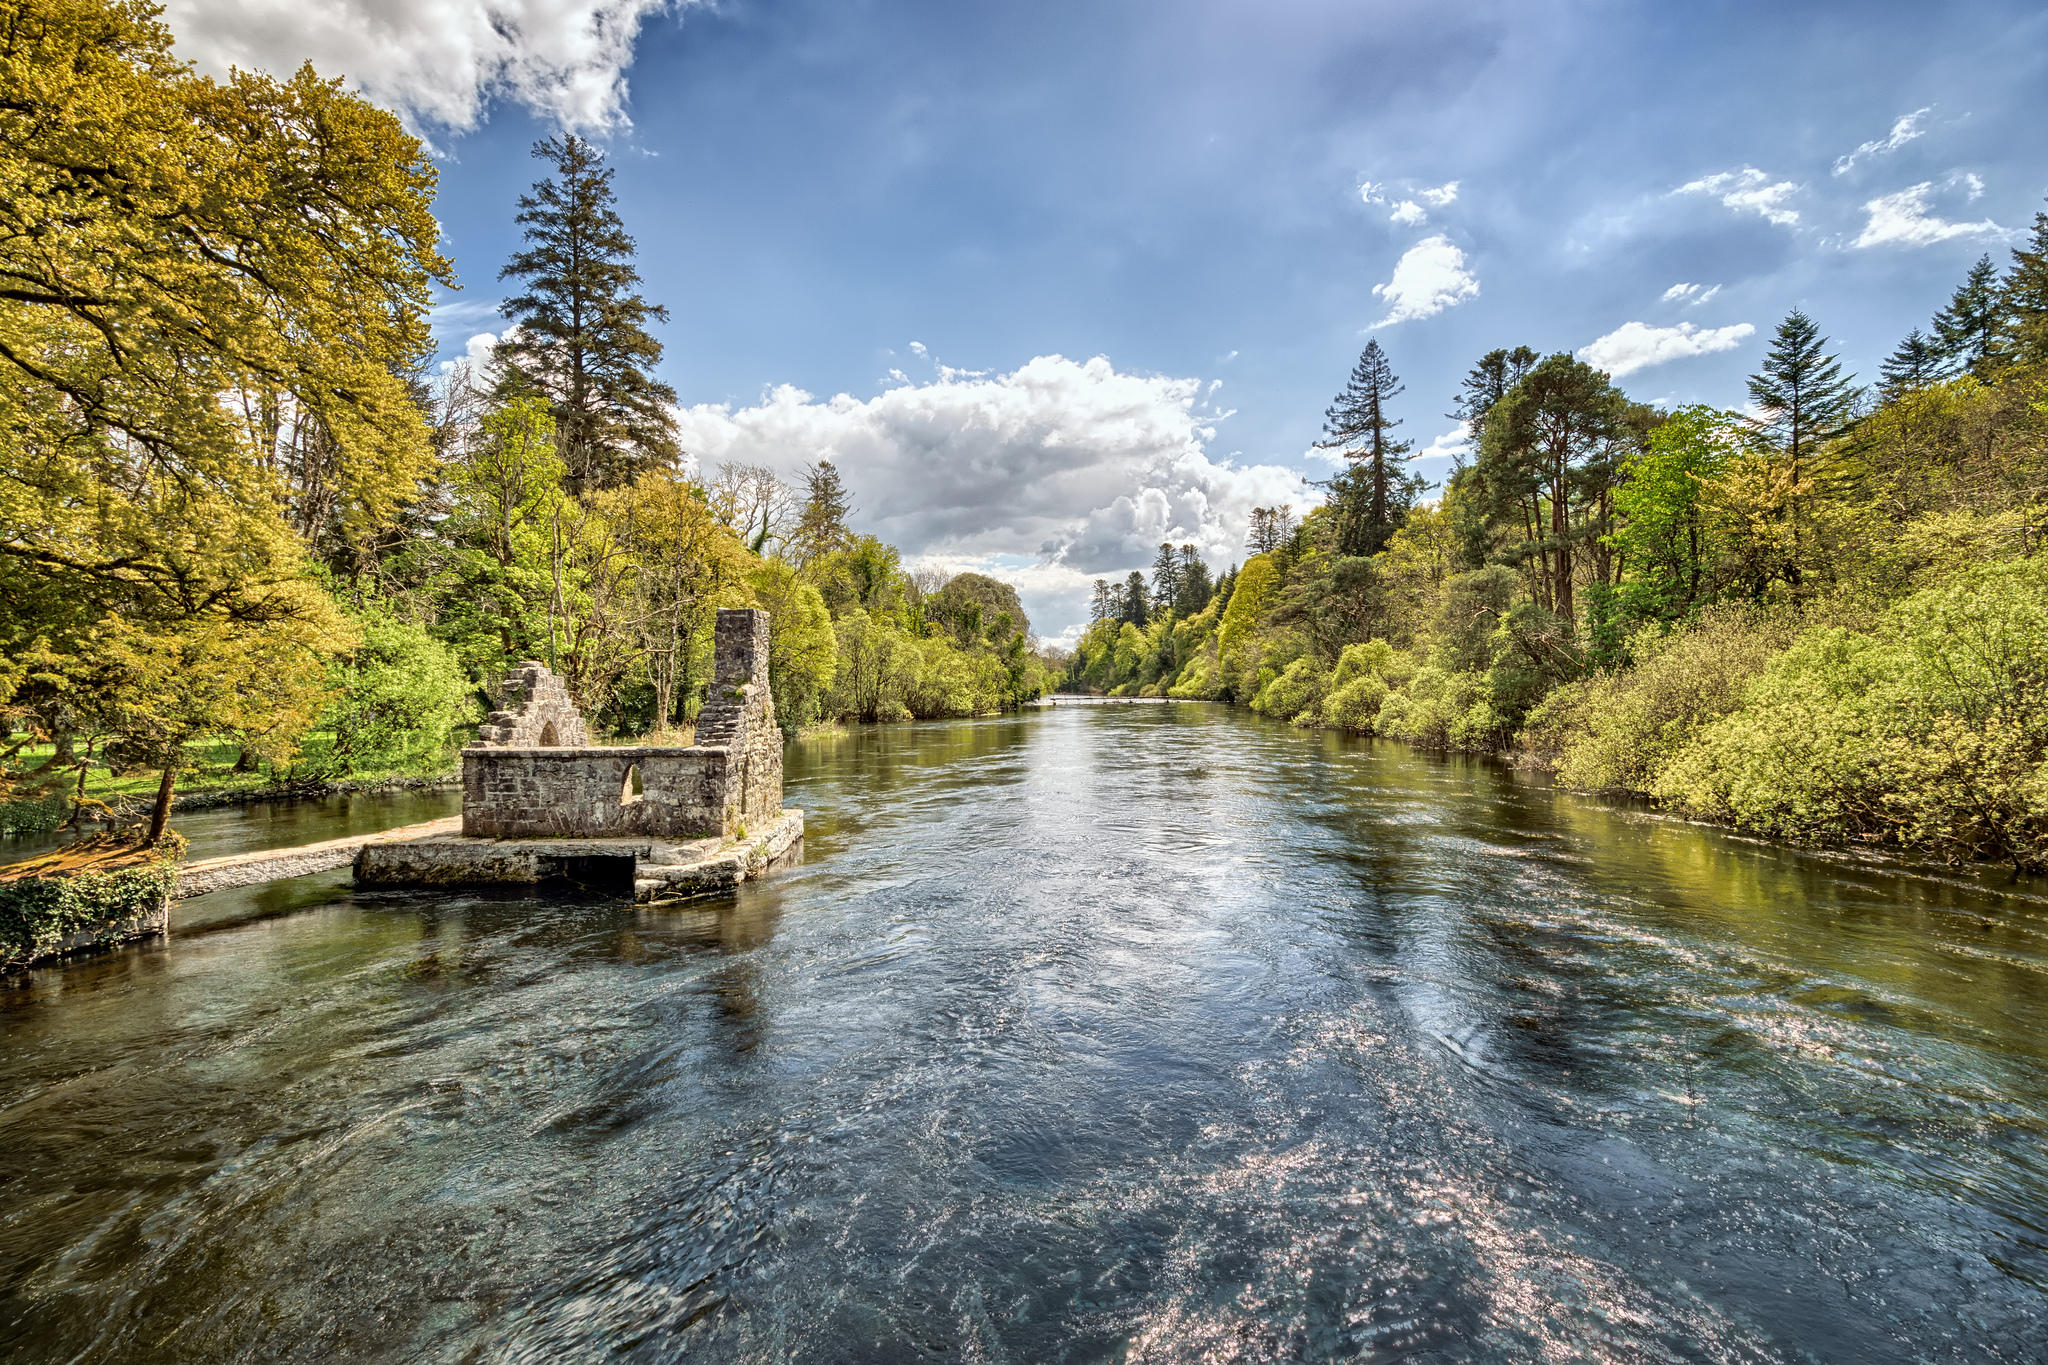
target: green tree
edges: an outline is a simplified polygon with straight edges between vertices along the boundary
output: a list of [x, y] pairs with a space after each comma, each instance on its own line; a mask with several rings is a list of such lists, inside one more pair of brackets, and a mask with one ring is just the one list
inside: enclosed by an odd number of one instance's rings
[[1177, 595], [1173, 607], [1176, 614], [1184, 619], [1198, 615], [1206, 608], [1215, 592], [1207, 567], [1193, 544], [1185, 544], [1180, 547], [1180, 562]]
[[1143, 573], [1134, 569], [1127, 578], [1123, 589], [1120, 619], [1142, 630], [1149, 618], [1149, 594]]
[[1325, 485], [1333, 492], [1336, 554], [1354, 556], [1378, 553], [1399, 526], [1415, 496], [1418, 482], [1401, 470], [1413, 443], [1395, 439], [1391, 433], [1401, 422], [1390, 413], [1388, 404], [1404, 390], [1377, 339], [1368, 342], [1343, 388], [1325, 413], [1323, 438], [1317, 447], [1339, 451], [1349, 463], [1345, 471]]
[[1882, 365], [1880, 391], [1886, 399], [1895, 398], [1909, 390], [1925, 386], [1941, 377], [1943, 365], [1941, 349], [1938, 343], [1925, 336], [1918, 327], [1914, 327]]
[[822, 459], [805, 471], [805, 493], [798, 515], [792, 548], [799, 567], [807, 567], [845, 549], [853, 539], [847, 524], [853, 510], [842, 478], [830, 459]]
[[1162, 542], [1154, 559], [1152, 573], [1152, 602], [1155, 609], [1161, 611], [1172, 610], [1182, 595], [1182, 561], [1179, 551], [1170, 543]]
[[495, 352], [516, 385], [543, 394], [551, 404], [570, 487], [579, 491], [618, 485], [642, 471], [672, 466], [680, 456], [670, 412], [676, 392], [651, 374], [662, 358], [662, 347], [646, 327], [669, 316], [665, 308], [649, 304], [639, 292], [634, 245], [615, 209], [611, 169], [590, 142], [571, 134], [537, 141], [532, 154], [554, 170], [518, 200], [524, 244], [500, 271], [500, 279], [519, 279], [525, 291], [505, 300], [501, 309], [511, 326]]
[[[1789, 486], [1796, 490], [1819, 477], [1817, 462], [1825, 443], [1846, 431], [1852, 421], [1859, 393], [1850, 376], [1843, 376], [1838, 359], [1827, 352], [1828, 341], [1806, 313], [1795, 308], [1780, 324], [1759, 370], [1748, 379], [1748, 393], [1762, 413], [1757, 432], [1786, 457]], [[1785, 505], [1791, 532], [1792, 563], [1803, 563], [1808, 498], [1796, 496]]]
[[837, 674], [837, 642], [831, 618], [816, 587], [802, 580], [793, 567], [780, 559], [757, 563], [748, 577], [757, 604], [770, 613], [770, 682], [778, 723], [786, 735], [794, 735], [802, 726], [817, 720]]
[[1618, 526], [1611, 539], [1625, 567], [1619, 601], [1624, 617], [1640, 621], [1673, 622], [1689, 615], [1713, 596], [1718, 555], [1716, 522], [1706, 498], [1706, 482], [1718, 478], [1740, 451], [1738, 417], [1705, 406], [1690, 406], [1672, 413], [1650, 432], [1643, 448], [1625, 458], [1614, 497]]
[[2000, 292], [2000, 344], [2006, 360], [2026, 365], [2048, 361], [2048, 212], [2036, 212], [2027, 242], [2013, 251], [2013, 261]]
[[1974, 264], [1962, 284], [1957, 288], [1948, 305], [1934, 318], [1934, 343], [1945, 374], [1967, 371], [1981, 375], [1998, 342], [2001, 314], [1998, 272], [1987, 253]]

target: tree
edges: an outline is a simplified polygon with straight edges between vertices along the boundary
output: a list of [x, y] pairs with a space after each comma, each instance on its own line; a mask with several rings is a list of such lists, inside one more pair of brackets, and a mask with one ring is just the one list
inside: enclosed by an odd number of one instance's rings
[[1281, 504], [1270, 508], [1254, 508], [1251, 513], [1247, 544], [1254, 555], [1268, 554], [1278, 550], [1292, 538], [1294, 521], [1291, 505]]
[[806, 568], [829, 555], [844, 549], [852, 542], [847, 522], [853, 510], [841, 476], [829, 459], [821, 459], [805, 471], [805, 496], [799, 512], [792, 546], [797, 564]]
[[1090, 624], [1093, 625], [1118, 616], [1121, 610], [1118, 589], [1107, 580], [1099, 578], [1093, 581], [1090, 609]]
[[1945, 375], [1965, 371], [1980, 374], [1995, 348], [1999, 335], [2000, 309], [1998, 273], [1988, 253], [1974, 264], [1946, 307], [1934, 318], [1934, 343]]
[[1345, 473], [1326, 484], [1335, 494], [1336, 552], [1341, 555], [1368, 555], [1379, 551], [1397, 528], [1417, 490], [1416, 482], [1399, 471], [1413, 443], [1394, 439], [1390, 433], [1401, 421], [1390, 414], [1388, 404], [1404, 390], [1377, 339], [1368, 342], [1347, 382], [1325, 414], [1323, 438], [1317, 447], [1338, 450], [1350, 463]]
[[[0, 51], [0, 505], [0, 699], [62, 741], [65, 716], [96, 712], [104, 733], [161, 764], [159, 836], [188, 739], [232, 730], [285, 752], [317, 711], [324, 652], [348, 648], [351, 633], [325, 594], [309, 586], [304, 548], [286, 512], [360, 542], [412, 498], [433, 451], [406, 378], [430, 346], [425, 316], [434, 284], [451, 282], [431, 208], [433, 163], [396, 120], [304, 67], [286, 82], [239, 71], [215, 82], [179, 63], [155, 8], [135, 0], [43, 0], [11, 7]], [[278, 459], [303, 434], [316, 451], [318, 498], [307, 508], [296, 464]]]
[[1173, 610], [1182, 594], [1183, 567], [1180, 552], [1170, 543], [1162, 542], [1155, 557], [1152, 574], [1152, 602], [1157, 611]]
[[1483, 355], [1463, 380], [1449, 416], [1464, 423], [1475, 448], [1482, 442], [1486, 420], [1493, 407], [1537, 365], [1541, 358], [1535, 350], [1522, 346], [1510, 349], [1496, 349]]
[[1191, 543], [1180, 546], [1179, 587], [1173, 607], [1177, 615], [1184, 619], [1198, 614], [1206, 608], [1215, 591], [1208, 571], [1195, 546]]
[[[1826, 353], [1828, 339], [1820, 335], [1812, 319], [1796, 308], [1781, 322], [1758, 372], [1749, 377], [1748, 392], [1762, 413], [1757, 430], [1788, 458], [1787, 485], [1795, 489], [1813, 480], [1817, 471], [1812, 467], [1824, 443], [1845, 431], [1850, 424], [1859, 393], [1834, 356]], [[1803, 519], [1802, 498], [1787, 503], [1794, 563], [1799, 562]]]
[[1123, 602], [1120, 619], [1129, 624], [1142, 629], [1147, 623], [1149, 615], [1148, 605], [1149, 595], [1143, 573], [1135, 570], [1129, 574], [1123, 589]]
[[612, 170], [591, 142], [572, 134], [540, 140], [532, 154], [554, 170], [518, 200], [524, 245], [501, 270], [499, 279], [518, 279], [525, 289], [500, 305], [511, 326], [496, 350], [512, 382], [547, 397], [558, 427], [558, 442], [573, 490], [615, 487], [642, 471], [671, 467], [680, 456], [670, 412], [676, 392], [651, 374], [662, 358], [662, 346], [646, 329], [650, 322], [668, 320], [666, 308], [649, 304], [636, 289], [641, 281], [633, 262], [636, 246], [613, 207]]
[[2016, 363], [2034, 364], [2048, 359], [2048, 212], [2036, 212], [2027, 244], [2013, 250], [2013, 263], [2006, 276], [1999, 297], [2001, 320], [2000, 347], [2005, 353], [2004, 358]]
[[800, 578], [794, 567], [779, 559], [757, 563], [747, 576], [757, 604], [770, 613], [769, 679], [778, 723], [786, 735], [793, 735], [804, 725], [820, 718], [822, 704], [836, 677], [838, 657], [833, 621], [816, 587]]
[[978, 573], [962, 573], [951, 578], [929, 601], [926, 619], [948, 630], [958, 645], [968, 649], [985, 639], [1000, 649], [1009, 647], [1013, 637], [1021, 633], [1028, 641], [1031, 625], [1016, 589], [1012, 585]]
[[1850, 376], [1843, 376], [1837, 357], [1826, 353], [1828, 339], [1820, 335], [1812, 318], [1796, 308], [1780, 324], [1759, 370], [1748, 379], [1748, 394], [1762, 411], [1760, 427], [1790, 458], [1793, 478], [1800, 477], [1803, 463], [1816, 455], [1820, 444], [1847, 429], [1858, 394]]
[[1892, 399], [1909, 390], [1925, 386], [1940, 377], [1943, 363], [1939, 344], [1926, 336], [1915, 326], [1882, 365], [1880, 390], [1886, 399]]
[[717, 519], [745, 543], [751, 554], [766, 554], [770, 546], [784, 540], [798, 507], [793, 494], [772, 469], [764, 466], [722, 462], [707, 491], [709, 504]]
[[748, 568], [748, 557], [730, 530], [720, 523], [697, 490], [673, 475], [657, 473], [644, 475], [629, 486], [603, 491], [593, 501], [611, 520], [632, 569], [628, 627], [637, 637], [642, 661], [655, 694], [653, 727], [663, 730], [679, 719], [680, 705], [692, 694], [701, 675], [695, 666], [700, 644], [708, 642], [717, 605], [733, 605]]
[[1644, 621], [1669, 622], [1682, 619], [1709, 600], [1714, 590], [1719, 535], [1706, 490], [1709, 482], [1719, 478], [1741, 451], [1739, 417], [1703, 406], [1689, 406], [1672, 413], [1650, 433], [1644, 447], [1625, 458], [1614, 499], [1620, 527], [1609, 537], [1628, 571], [1620, 588], [1623, 616]]
[[1493, 515], [1514, 519], [1524, 539], [1519, 555], [1530, 566], [1532, 588], [1539, 603], [1568, 623], [1573, 619], [1578, 548], [1606, 534], [1615, 477], [1629, 432], [1629, 405], [1602, 372], [1563, 352], [1542, 360], [1489, 411], [1478, 470], [1493, 501]]

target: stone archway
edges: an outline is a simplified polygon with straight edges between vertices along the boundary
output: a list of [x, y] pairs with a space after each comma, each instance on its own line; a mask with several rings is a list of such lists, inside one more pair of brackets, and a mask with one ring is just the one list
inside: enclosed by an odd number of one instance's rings
[[644, 790], [643, 781], [639, 766], [635, 764], [628, 767], [623, 779], [620, 802], [622, 806], [635, 804], [643, 800]]
[[560, 747], [560, 742], [556, 724], [551, 720], [545, 724], [538, 738], [538, 746], [543, 747]]

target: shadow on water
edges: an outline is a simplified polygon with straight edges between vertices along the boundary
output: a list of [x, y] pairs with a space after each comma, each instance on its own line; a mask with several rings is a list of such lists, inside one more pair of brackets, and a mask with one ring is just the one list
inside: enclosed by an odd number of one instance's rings
[[25, 1360], [449, 1359], [936, 1360], [2029, 1360], [2048, 1304], [2047, 904], [2038, 888], [1766, 846], [1572, 795], [1495, 765], [1268, 724], [1211, 706], [1092, 707], [810, 736], [787, 751], [790, 799], [809, 815], [804, 858], [729, 900], [653, 908], [579, 895], [355, 894], [338, 874], [187, 902], [168, 942], [15, 979], [0, 999], [0, 1352]]

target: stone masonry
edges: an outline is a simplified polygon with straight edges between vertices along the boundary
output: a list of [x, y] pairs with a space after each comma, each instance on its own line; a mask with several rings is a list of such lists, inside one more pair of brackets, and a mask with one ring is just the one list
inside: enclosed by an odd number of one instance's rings
[[[497, 839], [646, 836], [668, 839], [736, 836], [744, 826], [757, 830], [781, 816], [781, 744], [768, 683], [769, 615], [759, 610], [719, 610], [715, 626], [714, 678], [692, 747], [585, 747], [584, 726], [555, 677], [539, 664], [524, 664], [512, 674], [521, 680], [523, 709], [495, 714], [483, 742], [463, 750], [462, 835]], [[544, 714], [556, 737], [574, 733], [574, 745], [544, 746], [535, 722]]]
[[502, 747], [579, 747], [589, 744], [585, 724], [562, 680], [540, 661], [528, 660], [509, 670], [502, 684], [502, 704], [479, 728], [479, 744]]

